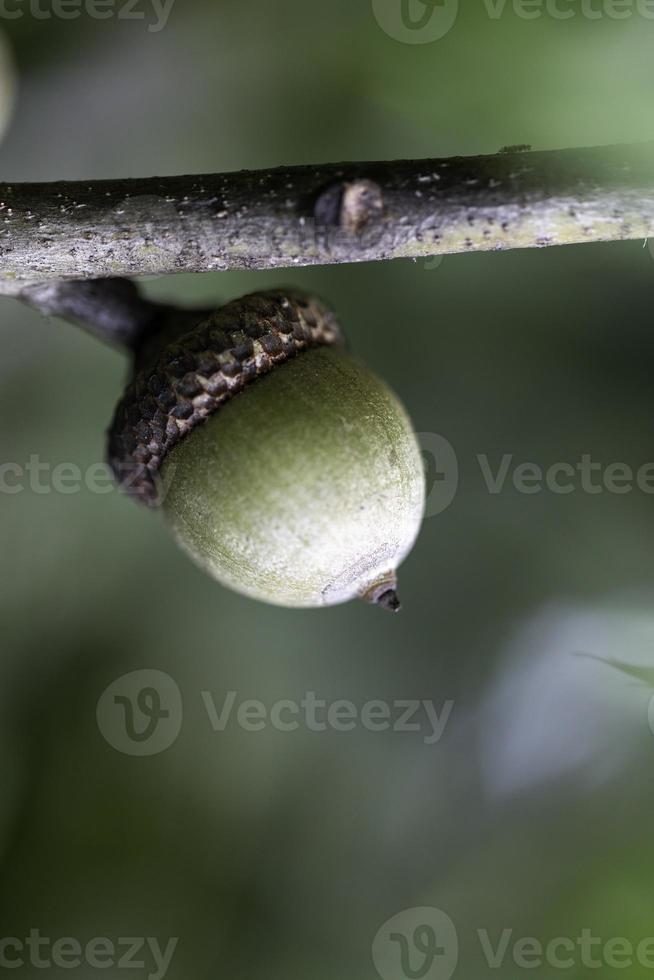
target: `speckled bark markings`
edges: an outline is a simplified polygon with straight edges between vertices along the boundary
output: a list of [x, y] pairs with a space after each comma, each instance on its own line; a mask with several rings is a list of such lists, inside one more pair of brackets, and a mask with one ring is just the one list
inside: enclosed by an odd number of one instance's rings
[[250, 295], [230, 303], [199, 323], [195, 328], [164, 348], [152, 365], [138, 370], [117, 408], [109, 433], [108, 457], [117, 479], [127, 492], [152, 507], [158, 503], [160, 485], [159, 470], [168, 453], [182, 439], [252, 381], [305, 350], [321, 344], [343, 344], [343, 336], [333, 314], [318, 300], [296, 291], [274, 290]]
[[654, 233], [654, 143], [540, 152], [510, 152], [478, 157], [409, 161], [334, 164], [204, 176], [38, 184], [0, 184], [0, 292], [19, 294], [24, 285], [51, 279], [89, 279], [228, 269], [266, 269], [408, 257], [418, 258], [455, 252], [530, 247], [580, 242], [643, 238]]

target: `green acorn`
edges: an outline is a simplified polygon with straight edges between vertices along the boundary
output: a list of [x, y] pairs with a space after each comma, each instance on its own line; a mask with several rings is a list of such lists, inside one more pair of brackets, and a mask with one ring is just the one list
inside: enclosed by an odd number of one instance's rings
[[298, 607], [330, 606], [358, 596], [396, 612], [400, 608], [396, 592], [396, 570], [415, 542], [424, 509], [424, 472], [419, 447], [404, 408], [384, 383], [343, 349], [343, 337], [332, 313], [321, 302], [291, 289], [249, 295], [218, 310], [141, 365], [118, 407], [110, 433], [109, 458], [118, 479], [127, 490], [149, 505], [161, 505], [180, 545], [217, 580], [239, 592], [278, 605]]

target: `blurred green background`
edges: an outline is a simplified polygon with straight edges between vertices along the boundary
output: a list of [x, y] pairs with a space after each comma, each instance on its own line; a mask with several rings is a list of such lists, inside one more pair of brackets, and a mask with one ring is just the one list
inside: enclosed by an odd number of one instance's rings
[[[207, 274], [149, 281], [150, 295], [183, 303], [218, 303], [250, 290], [290, 282], [327, 296], [339, 312], [354, 350], [398, 391], [419, 430], [447, 438], [458, 458], [459, 488], [449, 508], [428, 520], [401, 576], [404, 612], [395, 619], [358, 604], [309, 613], [270, 608], [226, 592], [196, 569], [176, 547], [159, 519], [115, 493], [0, 493], [2, 655], [0, 733], [0, 937], [99, 937], [179, 937], [167, 978], [376, 978], [371, 945], [382, 923], [406, 909], [432, 905], [451, 916], [459, 936], [458, 978], [522, 975], [509, 950], [499, 971], [486, 963], [477, 930], [520, 937], [625, 937], [635, 944], [654, 933], [653, 869], [654, 737], [647, 720], [653, 688], [595, 658], [654, 667], [654, 498], [644, 492], [555, 494], [488, 493], [478, 460], [576, 464], [586, 452], [602, 464], [654, 462], [653, 317], [654, 259], [642, 242], [446, 257], [441, 264], [400, 262], [271, 273]], [[505, 144], [528, 143], [539, 149], [654, 139], [654, 20], [577, 16], [489, 17], [482, 0], [464, 4], [451, 31], [434, 43], [406, 44], [381, 29], [370, 2], [177, 0], [164, 30], [148, 32], [150, 5], [140, 0], [147, 20], [0, 18], [17, 66], [16, 102], [0, 152], [3, 181], [206, 172], [341, 160], [495, 153]], [[4, 298], [0, 368], [1, 461], [89, 466], [103, 459], [103, 435], [127, 373], [125, 359], [69, 325], [43, 319]], [[425, 744], [425, 731], [245, 731], [233, 718], [224, 733], [213, 731], [201, 694], [209, 690], [219, 708], [228, 691], [270, 705], [313, 692], [327, 702], [414, 699], [455, 703], [440, 742]], [[98, 729], [95, 705], [108, 684], [140, 669], [164, 671], [179, 687], [184, 708], [180, 734], [166, 751], [138, 758], [117, 750]], [[126, 968], [41, 969], [27, 961], [13, 976], [124, 977]], [[547, 963], [528, 972], [539, 977], [596, 973], [577, 956], [567, 971]], [[383, 980], [406, 976], [390, 959]], [[649, 977], [652, 968], [635, 963], [628, 976]], [[427, 978], [450, 977], [437, 961]], [[604, 961], [603, 976], [625, 975]]]

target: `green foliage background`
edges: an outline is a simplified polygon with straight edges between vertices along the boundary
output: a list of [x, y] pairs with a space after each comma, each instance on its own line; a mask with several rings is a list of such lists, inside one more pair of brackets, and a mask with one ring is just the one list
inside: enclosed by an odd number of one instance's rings
[[[399, 392], [419, 431], [440, 433], [453, 445], [461, 468], [458, 494], [448, 510], [430, 519], [402, 572], [403, 615], [392, 619], [362, 605], [305, 613], [270, 608], [227, 593], [189, 563], [159, 521], [116, 494], [1, 494], [0, 934], [66, 936], [180, 936], [170, 978], [373, 978], [370, 943], [382, 922], [408, 906], [435, 905], [456, 921], [461, 949], [457, 977], [479, 980], [488, 974], [475, 933], [576, 937], [584, 926], [605, 938], [654, 935], [653, 861], [654, 739], [646, 720], [651, 689], [592, 657], [654, 666], [654, 498], [645, 494], [487, 493], [476, 457], [486, 453], [495, 468], [504, 453], [545, 466], [582, 457], [639, 466], [654, 459], [652, 374], [654, 259], [642, 242], [448, 257], [435, 270], [411, 263], [171, 278], [147, 283], [150, 295], [185, 302], [215, 302], [286, 281], [321, 293], [337, 307], [354, 349]], [[431, 45], [403, 45], [380, 30], [367, 1], [177, 2], [165, 31], [150, 33], [139, 21], [6, 21], [19, 70], [16, 114], [0, 151], [2, 180], [104, 177], [216, 171], [322, 161], [492, 153], [513, 142], [548, 148], [653, 139], [653, 20], [521, 19], [510, 9], [493, 21], [480, 1], [465, 4], [451, 33]], [[74, 462], [83, 469], [103, 458], [103, 434], [127, 371], [124, 359], [68, 325], [47, 321], [5, 299], [1, 309], [0, 450], [3, 461]], [[455, 701], [442, 741], [426, 746], [421, 733], [212, 731], [200, 695], [209, 689], [219, 704], [228, 691], [269, 704], [314, 690], [322, 698]], [[178, 682], [184, 701], [184, 726], [173, 747], [148, 759], [122, 756], [103, 740], [94, 719], [98, 697], [117, 676], [141, 668], [163, 669]], [[521, 974], [510, 961], [501, 976]], [[537, 978], [561, 973], [543, 966]]]

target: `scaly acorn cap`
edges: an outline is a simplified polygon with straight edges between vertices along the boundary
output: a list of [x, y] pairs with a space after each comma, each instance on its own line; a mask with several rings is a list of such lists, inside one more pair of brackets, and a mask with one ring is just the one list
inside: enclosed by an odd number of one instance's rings
[[119, 403], [109, 430], [108, 460], [119, 484], [127, 493], [148, 506], [158, 506], [161, 494], [160, 468], [173, 447], [247, 385], [301, 352], [320, 345], [344, 345], [344, 337], [333, 313], [321, 301], [295, 290], [270, 290], [249, 295], [231, 302], [216, 311], [164, 348], [152, 364], [139, 368]]

